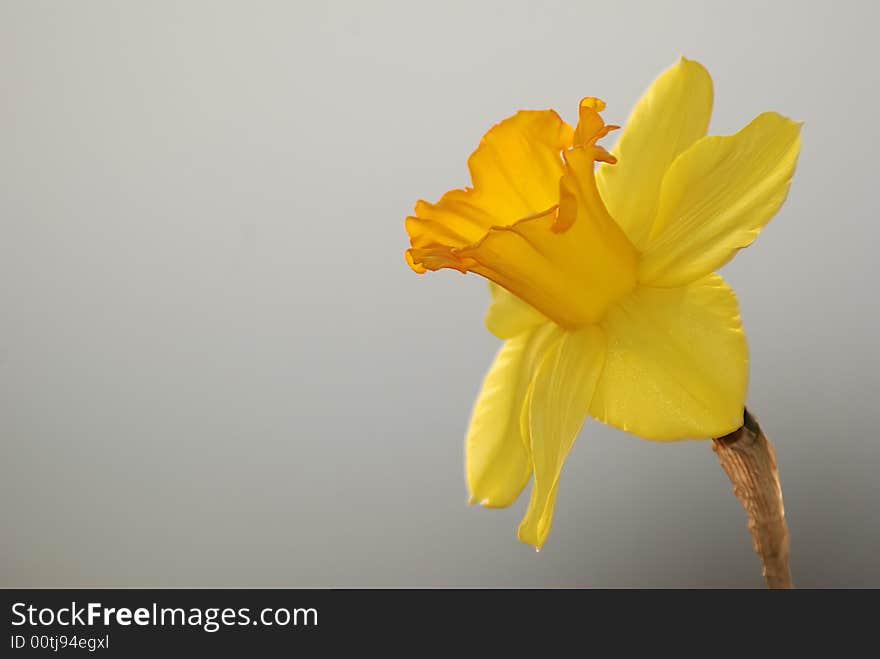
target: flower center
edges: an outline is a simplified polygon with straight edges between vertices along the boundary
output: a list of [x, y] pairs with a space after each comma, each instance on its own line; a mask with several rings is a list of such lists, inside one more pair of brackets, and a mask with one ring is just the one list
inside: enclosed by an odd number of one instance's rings
[[562, 175], [558, 182], [557, 202], [548, 209], [507, 225], [491, 225], [475, 243], [449, 244], [439, 229], [434, 230], [435, 239], [415, 242], [407, 254], [407, 260], [416, 272], [446, 268], [479, 274], [497, 283], [563, 327], [576, 328], [597, 323], [612, 304], [634, 289], [636, 282], [637, 251], [609, 213], [599, 195], [594, 175], [595, 161], [614, 163], [616, 159], [595, 142], [617, 126], [606, 126], [598, 113], [605, 107], [600, 99], [586, 98], [580, 102], [578, 126], [571, 136], [571, 147], [563, 151]]

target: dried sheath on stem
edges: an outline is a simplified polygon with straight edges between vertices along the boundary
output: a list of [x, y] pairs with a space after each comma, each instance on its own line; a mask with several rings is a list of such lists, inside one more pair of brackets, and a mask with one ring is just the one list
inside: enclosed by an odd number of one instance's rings
[[743, 426], [732, 433], [713, 440], [713, 448], [733, 485], [734, 492], [748, 514], [748, 527], [752, 535], [755, 550], [761, 558], [764, 578], [768, 587], [772, 589], [793, 588], [789, 565], [789, 537], [784, 515], [783, 499], [773, 447], [752, 415], [745, 409]]

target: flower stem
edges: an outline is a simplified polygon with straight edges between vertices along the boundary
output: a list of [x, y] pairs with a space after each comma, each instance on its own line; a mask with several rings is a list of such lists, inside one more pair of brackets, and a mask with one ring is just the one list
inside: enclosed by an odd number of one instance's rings
[[784, 589], [793, 587], [789, 565], [789, 537], [784, 515], [783, 499], [773, 447], [750, 412], [746, 409], [744, 413], [744, 425], [737, 430], [723, 437], [713, 439], [713, 448], [730, 480], [735, 494], [748, 514], [748, 527], [752, 536], [755, 550], [761, 558], [765, 582], [770, 589]]

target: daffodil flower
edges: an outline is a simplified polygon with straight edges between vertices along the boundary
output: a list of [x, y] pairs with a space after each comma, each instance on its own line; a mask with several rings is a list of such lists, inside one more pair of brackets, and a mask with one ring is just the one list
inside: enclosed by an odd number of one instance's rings
[[492, 299], [485, 323], [503, 342], [475, 403], [466, 438], [466, 478], [472, 501], [491, 508], [509, 506], [533, 476], [530, 501], [518, 533], [520, 540], [540, 548], [549, 536], [561, 468], [587, 416], [650, 440], [719, 437], [742, 427], [748, 377], [748, 350], [735, 294], [715, 271], [751, 242], [780, 207], [786, 197], [799, 152], [800, 124], [773, 112], [762, 113], [734, 135], [706, 136], [713, 100], [712, 80], [703, 65], [683, 58], [657, 78], [637, 104], [611, 152], [596, 143], [614, 128], [599, 116], [606, 104], [591, 96], [580, 101], [577, 126], [573, 129], [552, 110], [520, 112], [490, 128], [468, 162], [473, 187], [449, 191], [436, 204], [419, 201], [405, 225], [412, 243], [405, 259], [416, 273], [446, 268], [475, 273], [489, 279]]

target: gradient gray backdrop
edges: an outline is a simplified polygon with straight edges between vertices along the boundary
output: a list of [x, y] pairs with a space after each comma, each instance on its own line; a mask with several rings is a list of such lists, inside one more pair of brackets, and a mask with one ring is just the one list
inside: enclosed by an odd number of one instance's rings
[[799, 586], [880, 586], [877, 243], [878, 232], [878, 15], [874, 3], [466, 2], [0, 2], [0, 585], [189, 586], [760, 586], [762, 581], [740, 508], [707, 442], [653, 444], [588, 421], [565, 468], [551, 539], [540, 555], [514, 537], [527, 496], [507, 511], [465, 507], [462, 440], [471, 404], [498, 342], [481, 325], [488, 295], [483, 281], [447, 272], [419, 278], [405, 266], [403, 218], [416, 201], [468, 183], [464, 160], [490, 125], [520, 108], [556, 108], [571, 122], [582, 95], [606, 98], [608, 122], [622, 123], [645, 86], [682, 53], [705, 63], [717, 84], [712, 133], [732, 132], [768, 108], [805, 121], [802, 156], [788, 202], [757, 242], [722, 271], [739, 295], [752, 354], [750, 402], [777, 447], [792, 538], [792, 567]]

